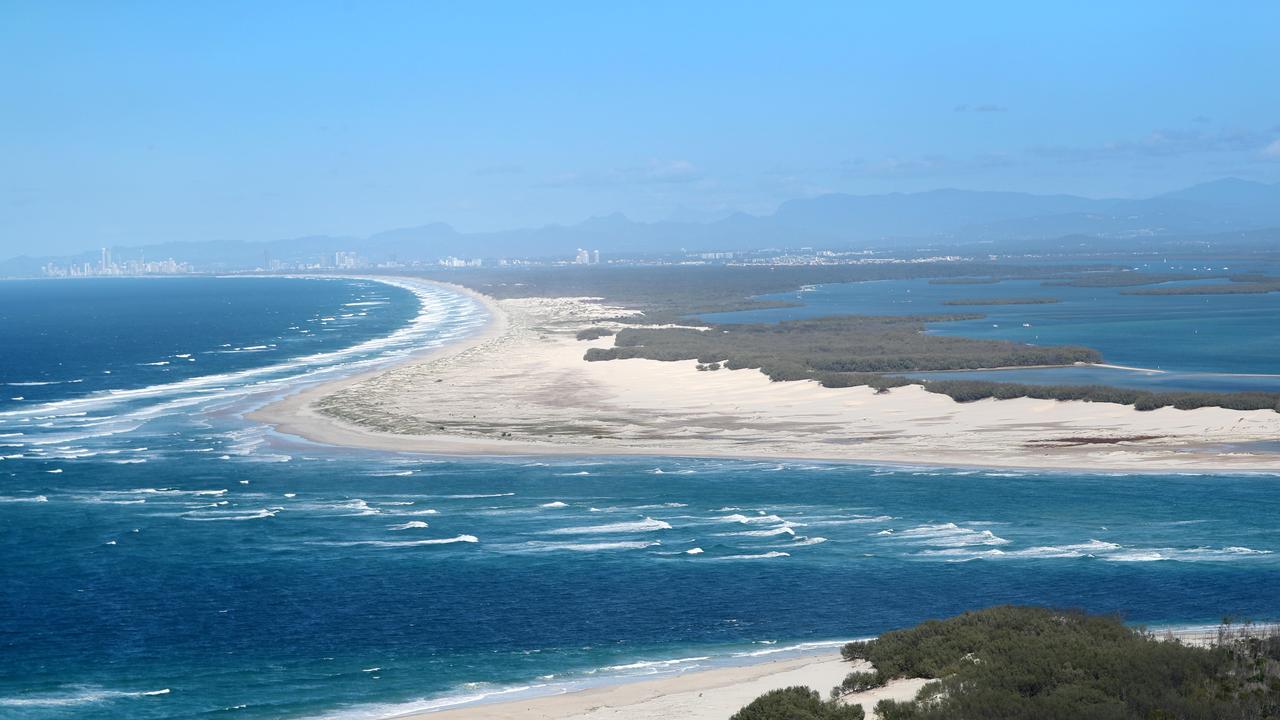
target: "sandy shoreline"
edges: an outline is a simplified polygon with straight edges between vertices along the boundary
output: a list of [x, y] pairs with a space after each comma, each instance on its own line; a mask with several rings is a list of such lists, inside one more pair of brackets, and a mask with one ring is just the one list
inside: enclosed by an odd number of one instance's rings
[[608, 347], [613, 338], [581, 342], [574, 337], [581, 328], [613, 324], [619, 310], [580, 298], [496, 300], [449, 284], [484, 305], [492, 318], [483, 330], [456, 343], [418, 355], [395, 366], [310, 388], [258, 410], [249, 417], [275, 426], [277, 431], [332, 445], [445, 455], [676, 456], [749, 459], [778, 459], [1043, 470], [1142, 472], [1280, 472], [1280, 453], [1249, 445], [1280, 439], [1280, 412], [1213, 409], [1143, 411], [1115, 404], [1030, 399], [988, 400], [962, 404], [912, 385], [880, 394], [866, 387], [825, 389], [812, 382], [772, 382], [756, 370], [697, 372], [694, 362], [664, 362], [640, 359], [588, 362], [581, 358], [589, 347]]
[[[760, 695], [771, 690], [798, 685], [811, 687], [824, 697], [851, 671], [869, 668], [868, 664], [844, 662], [836, 652], [797, 658], [768, 661], [742, 666], [704, 670], [649, 680], [625, 682], [556, 695], [468, 706], [446, 710], [409, 713], [393, 716], [399, 720], [602, 720], [606, 719], [645, 720], [669, 720], [673, 718], [692, 720], [726, 720], [734, 713]], [[895, 681], [875, 690], [848, 696], [847, 702], [863, 705], [870, 718], [874, 705], [881, 699], [907, 700], [912, 698], [926, 680], [913, 679]]]
[[[315, 401], [333, 393], [376, 377], [390, 369], [384, 367], [355, 374], [306, 388], [277, 400], [246, 414], [249, 420], [274, 425], [278, 431], [323, 444], [346, 445], [351, 443], [334, 442], [317, 437], [312, 428], [318, 429], [335, 420], [315, 412], [313, 405]], [[471, 298], [487, 310], [489, 318], [480, 329], [456, 341], [410, 354], [393, 367], [427, 361], [437, 357], [463, 353], [472, 348], [492, 342], [506, 333], [506, 316], [500, 312], [489, 298], [463, 286], [439, 281], [426, 282], [410, 278], [396, 278], [445, 288]], [[380, 282], [386, 279], [374, 276], [354, 276], [359, 278]]]

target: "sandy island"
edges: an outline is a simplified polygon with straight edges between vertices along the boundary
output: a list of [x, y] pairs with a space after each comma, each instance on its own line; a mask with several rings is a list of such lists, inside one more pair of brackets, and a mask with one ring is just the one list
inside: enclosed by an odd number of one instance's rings
[[574, 335], [587, 326], [625, 327], [623, 323], [603, 321], [625, 311], [584, 298], [495, 300], [452, 285], [485, 305], [492, 317], [484, 329], [464, 340], [389, 368], [310, 388], [261, 409], [251, 416], [284, 432], [327, 444], [449, 455], [636, 455], [788, 459], [1033, 469], [1139, 472], [1280, 472], [1280, 453], [1249, 444], [1280, 440], [1280, 412], [1215, 409], [1141, 411], [1117, 404], [1020, 398], [962, 403], [911, 385], [880, 394], [866, 387], [830, 389], [811, 381], [773, 382], [756, 370], [697, 371], [695, 361], [667, 362], [639, 359], [588, 362], [582, 359], [587, 348], [610, 346], [612, 337], [580, 342]]

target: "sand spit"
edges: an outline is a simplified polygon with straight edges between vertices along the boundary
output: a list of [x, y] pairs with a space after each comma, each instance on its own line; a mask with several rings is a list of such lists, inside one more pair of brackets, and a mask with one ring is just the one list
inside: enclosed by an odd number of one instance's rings
[[664, 362], [641, 359], [588, 362], [582, 359], [587, 348], [610, 346], [612, 337], [577, 341], [577, 331], [589, 327], [620, 328], [619, 311], [589, 298], [495, 300], [463, 290], [485, 304], [494, 318], [483, 331], [465, 340], [388, 369], [312, 388], [262, 409], [252, 417], [276, 425], [279, 431], [330, 444], [451, 455], [645, 455], [796, 459], [1007, 468], [1136, 472], [1279, 472], [1280, 412], [1215, 409], [1141, 411], [1115, 404], [1031, 399], [987, 400], [963, 404], [913, 385], [878, 394], [866, 387], [829, 389], [812, 382], [773, 382], [756, 370], [697, 371], [695, 362]]

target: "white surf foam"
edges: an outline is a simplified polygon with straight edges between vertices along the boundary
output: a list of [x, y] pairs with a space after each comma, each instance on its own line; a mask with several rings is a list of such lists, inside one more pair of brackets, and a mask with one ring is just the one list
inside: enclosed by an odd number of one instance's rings
[[780, 527], [758, 530], [754, 530], [724, 533], [717, 533], [718, 536], [734, 536], [757, 537], [770, 537], [780, 535], [795, 535], [795, 531], [790, 527], [785, 525]]
[[410, 521], [400, 524], [392, 525], [388, 526], [388, 529], [393, 530], [421, 529], [429, 528], [429, 524], [424, 521]]
[[643, 549], [662, 545], [657, 541], [630, 541], [586, 543], [530, 541], [519, 547], [525, 550], [536, 552], [567, 551], [580, 552], [592, 552]]
[[789, 553], [778, 551], [771, 551], [766, 553], [756, 554], [743, 554], [713, 557], [709, 558], [711, 560], [747, 560], [766, 559], [790, 557]]
[[263, 519], [273, 517], [277, 514], [278, 509], [264, 509], [259, 510], [251, 513], [231, 514], [207, 514], [187, 513], [182, 516], [185, 520], [205, 522], [212, 521], [241, 521]]
[[898, 531], [890, 536], [894, 540], [911, 542], [939, 547], [962, 547], [978, 545], [988, 546], [1009, 544], [1009, 540], [998, 536], [988, 530], [976, 530], [949, 523], [921, 525]]
[[28, 502], [41, 503], [49, 502], [47, 496], [43, 495], [36, 495], [32, 496], [0, 496], [0, 502], [5, 503], [24, 503]]
[[735, 513], [718, 519], [727, 522], [734, 522], [746, 524], [765, 523], [771, 524], [784, 522], [783, 518], [773, 514], [764, 514], [751, 516]]
[[[73, 411], [103, 410], [127, 403], [133, 404], [131, 410], [113, 415], [107, 423], [88, 434], [75, 436], [80, 439], [126, 432], [153, 418], [184, 411], [189, 407], [231, 401], [248, 395], [276, 392], [300, 380], [318, 381], [329, 375], [356, 371], [363, 368], [382, 364], [425, 347], [437, 345], [483, 322], [485, 316], [481, 307], [471, 299], [437, 287], [389, 278], [380, 278], [376, 281], [412, 292], [419, 302], [419, 314], [405, 326], [389, 334], [342, 349], [293, 358], [279, 363], [232, 372], [218, 373], [134, 389], [117, 389], [0, 412], [0, 418], [28, 419], [38, 415], [64, 415]], [[249, 346], [240, 350], [256, 350], [267, 346]], [[441, 315], [447, 315], [447, 326], [441, 323]], [[64, 442], [65, 438], [53, 438], [48, 442]]]
[[642, 520], [637, 521], [614, 523], [600, 525], [569, 527], [543, 531], [542, 534], [558, 535], [575, 534], [620, 533], [651, 532], [671, 529], [671, 525], [664, 521], [647, 517]]
[[663, 660], [641, 661], [619, 665], [607, 666], [600, 668], [601, 671], [610, 672], [625, 672], [638, 670], [657, 671], [674, 667], [700, 663], [711, 659], [711, 656], [697, 656], [692, 657]]
[[504, 493], [478, 494], [456, 494], [452, 495], [432, 496], [440, 499], [480, 499], [506, 497], [514, 496], [515, 492], [508, 492]]
[[405, 541], [391, 541], [371, 540], [351, 541], [321, 542], [316, 544], [328, 545], [342, 547], [366, 546], [392, 548], [396, 548], [452, 544], [459, 543], [479, 543], [477, 536], [463, 534], [450, 538], [442, 538]]
[[22, 695], [17, 697], [0, 697], [0, 707], [52, 708], [71, 707], [100, 703], [120, 699], [154, 697], [166, 695], [172, 691], [168, 688], [146, 691], [130, 691], [114, 690], [91, 686], [72, 686], [63, 690], [47, 693]]

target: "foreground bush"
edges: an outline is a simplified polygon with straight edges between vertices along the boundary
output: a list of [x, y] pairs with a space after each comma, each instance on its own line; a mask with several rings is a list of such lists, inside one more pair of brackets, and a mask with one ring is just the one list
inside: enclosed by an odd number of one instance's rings
[[771, 691], [761, 696], [734, 714], [730, 720], [864, 720], [864, 710], [858, 705], [846, 706], [834, 701], [823, 701], [817, 692], [806, 687], [797, 686]]
[[1152, 639], [1112, 618], [1026, 607], [998, 607], [888, 633], [873, 641], [847, 644], [842, 653], [848, 659], [868, 659], [884, 678], [935, 678], [913, 702], [882, 701], [875, 708], [881, 720], [1154, 720], [1263, 720], [1280, 717], [1280, 640], [1250, 640], [1208, 650]]

